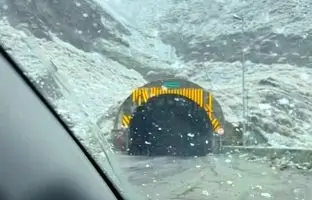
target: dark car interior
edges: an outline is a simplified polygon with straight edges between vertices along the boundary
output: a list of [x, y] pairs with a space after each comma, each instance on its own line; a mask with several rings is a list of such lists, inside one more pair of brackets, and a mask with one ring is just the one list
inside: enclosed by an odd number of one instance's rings
[[123, 199], [110, 180], [102, 170], [98, 166], [85, 149], [77, 140], [55, 112], [35, 88], [31, 85], [29, 81], [3, 48], [0, 48], [0, 129], [0, 176], [1, 180], [0, 187], [0, 199], [7, 200], [13, 199], [28, 200], [94, 200], [100, 199], [105, 200]]

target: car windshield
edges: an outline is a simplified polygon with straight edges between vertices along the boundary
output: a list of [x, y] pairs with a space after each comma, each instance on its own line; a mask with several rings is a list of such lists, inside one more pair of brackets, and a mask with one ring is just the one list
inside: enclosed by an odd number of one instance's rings
[[311, 130], [312, 116], [312, 50], [311, 23], [312, 1], [307, 0], [115, 0], [0, 0], [0, 42], [40, 92], [46, 98], [126, 199], [146, 200], [173, 199], [179, 200], [204, 199], [231, 199], [240, 200], [259, 199], [307, 200], [312, 198], [312, 181], [312, 134]]

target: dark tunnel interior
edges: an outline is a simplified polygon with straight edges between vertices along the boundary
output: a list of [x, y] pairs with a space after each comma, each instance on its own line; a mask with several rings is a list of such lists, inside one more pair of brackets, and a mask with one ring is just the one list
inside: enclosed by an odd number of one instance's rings
[[207, 154], [211, 148], [212, 132], [212, 127], [206, 111], [193, 101], [183, 96], [172, 94], [166, 94], [151, 98], [144, 104], [138, 107], [137, 108], [130, 123], [129, 130], [129, 144], [128, 153], [132, 155], [142, 155], [157, 156], [161, 155], [188, 156], [203, 156]]

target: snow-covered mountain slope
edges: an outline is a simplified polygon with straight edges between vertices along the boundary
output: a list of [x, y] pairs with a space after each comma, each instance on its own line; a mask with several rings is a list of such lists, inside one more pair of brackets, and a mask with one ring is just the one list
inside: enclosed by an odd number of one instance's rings
[[[83, 127], [92, 122], [111, 129], [111, 117], [119, 104], [130, 92], [133, 88], [141, 85], [150, 80], [167, 77], [184, 77], [212, 90], [222, 105], [227, 119], [234, 122], [241, 121], [241, 58], [242, 46], [245, 50], [246, 66], [246, 84], [249, 91], [249, 99], [251, 130], [268, 138], [271, 145], [278, 145], [312, 147], [310, 126], [312, 117], [311, 94], [310, 90], [312, 69], [310, 69], [311, 53], [310, 23], [311, 7], [309, 1], [262, 1], [205, 0], [185, 1], [167, 0], [145, 1], [71, 0], [66, 1], [54, 0], [50, 1], [46, 0], [0, 0], [1, 6], [0, 40], [29, 74], [41, 87], [82, 137], [86, 131]], [[241, 20], [235, 19], [234, 15], [244, 16], [244, 25]], [[245, 30], [244, 36], [241, 29]]]
[[[110, 107], [116, 108], [130, 93], [133, 88], [143, 85], [149, 77], [153, 76], [153, 71], [163, 71], [167, 74], [172, 62], [169, 57], [165, 57], [166, 52], [171, 50], [170, 46], [163, 44], [160, 40], [156, 40], [152, 37], [146, 37], [131, 27], [116, 20], [100, 6], [95, 2], [87, 0], [75, 1], [43, 1], [39, 0], [27, 1], [1, 0], [0, 16], [2, 16], [1, 27], [1, 41], [34, 80], [40, 82], [40, 86], [43, 90], [56, 105], [60, 112], [67, 117], [68, 121], [76, 126], [80, 125], [82, 121], [96, 121], [111, 118]], [[111, 128], [110, 119], [107, 126]], [[160, 46], [163, 51], [158, 51]], [[73, 100], [75, 104], [69, 103]]]
[[[310, 147], [312, 142], [311, 133], [312, 106], [311, 101], [311, 92], [310, 88], [312, 72], [305, 68], [301, 68], [291, 65], [283, 64], [267, 65], [248, 62], [249, 69], [246, 74], [248, 78], [246, 86], [249, 90], [248, 95], [249, 112], [250, 120], [249, 130], [253, 133], [264, 135], [272, 146], [280, 145], [303, 147]], [[191, 80], [207, 87], [212, 87], [215, 95], [222, 105], [227, 120], [235, 122], [240, 119], [242, 111], [241, 96], [242, 92], [241, 83], [241, 64], [237, 62], [233, 63], [215, 62], [207, 62], [203, 65], [191, 64], [190, 69], [180, 73], [184, 77], [192, 77]], [[221, 77], [213, 81], [214, 76]], [[211, 85], [211, 81], [218, 84]], [[199, 67], [194, 69], [194, 65]]]
[[[155, 12], [148, 15], [157, 16], [144, 23], [149, 30], [153, 30], [153, 27], [157, 27], [162, 41], [175, 47], [176, 52], [180, 60], [183, 60], [184, 69], [175, 76], [184, 77], [212, 89], [217, 98], [221, 101], [226, 117], [229, 121], [241, 121], [242, 109], [242, 70], [240, 62], [242, 58], [242, 51], [244, 50], [246, 65], [246, 83], [249, 99], [250, 131], [265, 136], [271, 145], [277, 145], [311, 147], [311, 140], [312, 94], [310, 89], [312, 72], [311, 65], [311, 33], [312, 27], [310, 23], [312, 3], [308, 1], [266, 1], [197, 0], [193, 1], [166, 1], [166, 11], [155, 11], [145, 3], [144, 11]], [[142, 15], [136, 18], [141, 19]]]
[[49, 1], [34, 0], [30, 1], [8, 0], [1, 0], [5, 6], [1, 10], [0, 14], [5, 17], [10, 24], [15, 28], [29, 32], [38, 38], [45, 39], [51, 41], [54, 35], [63, 41], [69, 43], [75, 47], [86, 52], [97, 52], [107, 57], [120, 63], [128, 68], [137, 70], [145, 76], [151, 69], [168, 69], [175, 60], [174, 54], [171, 47], [163, 43], [152, 35], [146, 35], [145, 33], [122, 21], [118, 21], [110, 14], [109, 9], [105, 10], [97, 3], [91, 0], [81, 0], [77, 1], [71, 0], [66, 2], [57, 0]]
[[[95, 122], [99, 118], [105, 113], [109, 113], [109, 109], [127, 97], [133, 88], [138, 86], [145, 82], [141, 75], [135, 71], [127, 68], [114, 61], [96, 53], [86, 53], [60, 40], [56, 36], [51, 42], [28, 35], [11, 27], [8, 23], [1, 21], [1, 29], [5, 31], [1, 33], [1, 40], [10, 51], [16, 60], [37, 83], [44, 91], [56, 91], [56, 95], [48, 95], [57, 108], [59, 112], [68, 118], [72, 124], [79, 125], [89, 121]], [[47, 84], [51, 88], [44, 88]], [[77, 131], [82, 131], [78, 128]]]

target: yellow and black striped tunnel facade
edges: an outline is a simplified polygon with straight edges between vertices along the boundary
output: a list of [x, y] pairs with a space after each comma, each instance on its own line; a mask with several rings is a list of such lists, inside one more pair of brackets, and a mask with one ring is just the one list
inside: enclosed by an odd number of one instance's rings
[[[207, 113], [210, 120], [215, 131], [221, 127], [219, 120], [214, 116], [212, 96], [209, 92], [207, 99], [206, 97], [206, 103], [205, 101], [204, 90], [200, 88], [189, 88], [169, 89], [158, 87], [154, 87], [156, 88], [138, 88], [133, 91], [131, 95], [132, 103], [137, 105], [139, 106], [147, 102], [149, 98], [156, 96], [167, 94], [174, 94], [183, 96], [193, 101], [203, 108], [204, 108]], [[131, 115], [123, 114], [122, 119], [122, 127], [127, 128], [128, 128], [131, 120]]]

